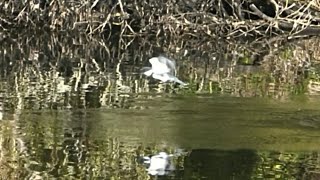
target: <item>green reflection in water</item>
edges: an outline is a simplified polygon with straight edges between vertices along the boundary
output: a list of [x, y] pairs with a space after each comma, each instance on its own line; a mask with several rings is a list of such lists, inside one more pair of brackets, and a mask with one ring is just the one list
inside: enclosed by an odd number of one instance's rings
[[197, 148], [208, 148], [231, 149], [239, 148], [262, 149], [277, 150], [281, 149], [286, 150], [313, 150], [318, 148], [319, 138], [318, 128], [320, 124], [319, 113], [317, 110], [319, 103], [315, 102], [288, 101], [284, 102], [274, 101], [266, 99], [249, 98], [215, 97], [189, 97], [187, 98], [178, 97], [174, 98], [163, 98], [155, 99], [145, 104], [146, 110], [126, 110], [122, 109], [94, 112], [95, 132], [97, 136], [114, 136], [129, 139], [134, 141], [154, 143], [161, 142], [180, 145], [184, 147]]
[[[140, 155], [162, 151], [172, 152], [178, 147], [186, 149], [189, 154], [175, 160], [184, 171], [179, 171], [177, 176], [182, 179], [189, 175], [196, 179], [201, 176], [214, 177], [218, 174], [208, 172], [214, 169], [222, 173], [227, 172], [218, 177], [238, 178], [243, 177], [294, 177], [301, 169], [295, 163], [306, 160], [309, 156], [308, 152], [312, 151], [316, 152], [319, 148], [319, 142], [320, 112], [318, 112], [319, 102], [305, 99], [297, 99], [284, 101], [256, 98], [241, 98], [212, 96], [172, 97], [156, 97], [151, 100], [138, 100], [143, 109], [112, 109], [60, 111], [23, 112], [9, 120], [9, 116], [5, 114], [0, 133], [2, 140], [5, 164], [16, 167], [18, 176], [25, 177], [31, 173], [35, 177], [63, 177], [72, 176], [78, 178], [88, 177], [129, 178], [138, 177], [142, 179], [147, 177], [145, 170], [137, 163], [136, 158]], [[287, 160], [291, 162], [296, 170], [292, 173], [283, 168], [287, 162]], [[278, 158], [282, 164], [271, 157], [270, 152], [281, 152]], [[220, 156], [219, 162], [227, 161], [224, 166], [220, 163], [211, 163]], [[204, 157], [192, 156], [196, 151], [200, 151]], [[233, 163], [233, 177], [227, 170]], [[295, 152], [296, 156], [291, 156], [289, 152]], [[206, 165], [194, 167], [198, 163]], [[243, 169], [245, 174], [241, 174], [241, 165]], [[268, 170], [267, 174], [260, 168]], [[286, 158], [282, 157], [283, 154], [288, 154]], [[211, 161], [202, 161], [203, 158]], [[17, 143], [9, 143], [13, 140]], [[287, 176], [282, 176], [285, 172]], [[242, 163], [235, 164], [238, 161]], [[264, 160], [265, 156], [269, 157]]]

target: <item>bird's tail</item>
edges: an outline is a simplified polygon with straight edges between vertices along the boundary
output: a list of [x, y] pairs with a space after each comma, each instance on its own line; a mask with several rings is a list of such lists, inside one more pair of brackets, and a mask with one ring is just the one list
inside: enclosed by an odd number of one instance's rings
[[180, 80], [176, 77], [175, 78], [174, 76], [173, 81], [178, 83], [184, 86], [189, 84], [187, 83], [186, 83]]

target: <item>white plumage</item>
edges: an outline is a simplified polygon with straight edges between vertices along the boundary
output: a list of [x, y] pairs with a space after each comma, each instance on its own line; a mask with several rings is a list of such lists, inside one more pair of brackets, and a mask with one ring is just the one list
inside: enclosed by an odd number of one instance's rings
[[142, 68], [143, 74], [147, 75], [145, 76], [151, 76], [152, 74], [152, 77], [159, 80], [163, 82], [176, 82], [182, 85], [187, 85], [187, 84], [178, 79], [175, 75], [176, 70], [176, 66], [175, 61], [169, 59], [163, 56], [157, 56], [159, 57], [154, 57], [148, 60], [150, 61], [151, 67], [146, 67]]
[[174, 156], [172, 154], [168, 155], [168, 154], [164, 152], [160, 152], [159, 154], [151, 156], [152, 157], [143, 157], [144, 161], [145, 164], [149, 164], [149, 167], [147, 168], [148, 174], [153, 175], [165, 175], [167, 171], [175, 170], [174, 169], [172, 162], [171, 164], [170, 157]]

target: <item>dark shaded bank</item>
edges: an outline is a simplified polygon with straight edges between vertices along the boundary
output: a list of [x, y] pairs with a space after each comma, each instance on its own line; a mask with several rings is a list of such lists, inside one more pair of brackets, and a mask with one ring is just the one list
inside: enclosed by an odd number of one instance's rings
[[195, 36], [203, 35], [209, 37], [226, 37], [230, 38], [259, 36], [265, 37], [279, 35], [287, 35], [294, 37], [308, 35], [318, 35], [320, 18], [319, 15], [319, 4], [316, 0], [287, 3], [287, 1], [259, 0], [243, 1], [219, 0], [199, 1], [187, 0], [171, 1], [173, 0], [161, 1], [151, 0], [147, 2], [143, 1], [126, 1], [118, 0], [110, 1], [98, 0], [89, 2], [85, 1], [39, 0], [41, 1], [29, 1], [26, 3], [18, 1], [2, 1], [0, 4], [0, 11], [3, 18], [0, 19], [1, 28], [6, 31], [15, 28], [26, 28], [34, 30], [47, 31], [71, 31], [79, 33], [111, 35], [115, 32], [119, 32], [123, 36], [139, 36], [152, 33], [157, 34], [163, 32], [167, 35], [191, 34]]

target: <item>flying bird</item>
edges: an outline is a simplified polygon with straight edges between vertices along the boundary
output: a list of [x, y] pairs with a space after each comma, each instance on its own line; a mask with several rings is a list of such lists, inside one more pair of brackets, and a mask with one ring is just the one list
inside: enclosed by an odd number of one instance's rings
[[185, 83], [180, 80], [175, 76], [176, 70], [176, 65], [174, 60], [171, 60], [163, 56], [157, 56], [159, 57], [154, 57], [148, 60], [150, 61], [151, 67], [144, 67], [140, 70], [142, 70], [144, 75], [148, 76], [152, 76], [155, 79], [157, 79], [163, 82], [174, 82], [178, 83], [182, 85], [187, 85], [187, 83]]

